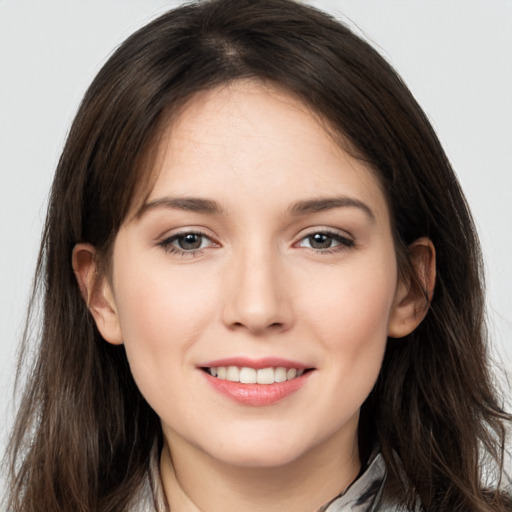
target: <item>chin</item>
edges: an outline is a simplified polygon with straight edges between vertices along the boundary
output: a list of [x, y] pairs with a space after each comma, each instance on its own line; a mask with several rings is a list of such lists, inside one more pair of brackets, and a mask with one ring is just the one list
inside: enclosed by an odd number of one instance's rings
[[288, 465], [296, 461], [315, 448], [318, 443], [313, 440], [301, 439], [301, 435], [295, 437], [288, 432], [277, 434], [273, 433], [252, 431], [247, 435], [241, 436], [231, 435], [227, 441], [217, 443], [215, 448], [206, 451], [214, 458], [234, 467], [253, 468], [275, 468]]
[[262, 448], [257, 450], [252, 446], [248, 450], [246, 445], [245, 449], [237, 450], [230, 450], [230, 454], [222, 454], [222, 462], [231, 466], [243, 468], [265, 469], [276, 468], [288, 465], [296, 461], [304, 453], [300, 450], [292, 449], [285, 449], [273, 447]]

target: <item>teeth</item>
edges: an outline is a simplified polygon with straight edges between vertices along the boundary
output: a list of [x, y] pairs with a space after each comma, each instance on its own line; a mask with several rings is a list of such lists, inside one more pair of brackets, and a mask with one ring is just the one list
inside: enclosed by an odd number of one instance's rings
[[240, 369], [239, 376], [239, 382], [247, 384], [252, 384], [257, 382], [257, 373], [255, 369], [247, 367], [243, 367]]
[[297, 370], [293, 368], [287, 370], [286, 377], [287, 380], [290, 380], [296, 377], [297, 373]]
[[236, 366], [230, 366], [227, 368], [226, 379], [226, 380], [235, 382], [239, 382], [240, 380], [240, 371], [238, 367]]
[[271, 384], [284, 382], [301, 376], [305, 370], [298, 370], [294, 368], [277, 367], [277, 368], [270, 367], [257, 370], [253, 368], [247, 367], [227, 366], [229, 367], [212, 367], [208, 369], [211, 375], [220, 379], [235, 382], [239, 382], [245, 384]]
[[286, 368], [280, 367], [279, 367], [275, 369], [275, 382], [286, 382], [287, 372]]
[[272, 368], [266, 368], [262, 369], [257, 370], [257, 382], [260, 384], [272, 384], [275, 382], [274, 373], [274, 369]]

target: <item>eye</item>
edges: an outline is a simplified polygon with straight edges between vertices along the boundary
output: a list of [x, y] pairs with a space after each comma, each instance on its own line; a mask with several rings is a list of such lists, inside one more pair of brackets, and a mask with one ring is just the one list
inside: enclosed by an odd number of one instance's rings
[[207, 238], [203, 235], [195, 233], [186, 233], [188, 234], [181, 235], [175, 238], [172, 242], [173, 244], [183, 250], [196, 250], [202, 248], [207, 240]]
[[317, 251], [329, 252], [329, 250], [343, 249], [344, 248], [351, 247], [355, 244], [353, 240], [340, 234], [327, 231], [319, 231], [308, 235], [301, 239], [297, 245], [300, 247], [304, 247], [313, 249]]
[[192, 255], [201, 250], [208, 247], [212, 247], [217, 245], [204, 233], [196, 232], [186, 232], [184, 233], [179, 233], [168, 238], [158, 243], [158, 245], [164, 248], [167, 252], [184, 255], [188, 254]]

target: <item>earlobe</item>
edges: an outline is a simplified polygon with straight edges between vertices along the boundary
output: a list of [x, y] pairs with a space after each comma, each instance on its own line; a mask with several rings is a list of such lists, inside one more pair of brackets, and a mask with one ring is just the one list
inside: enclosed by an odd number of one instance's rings
[[114, 298], [110, 284], [105, 276], [101, 275], [98, 268], [95, 248], [89, 244], [81, 243], [74, 246], [72, 257], [72, 266], [82, 295], [86, 304], [94, 319], [98, 329], [105, 340], [113, 344], [122, 344], [123, 340], [118, 317]]
[[408, 249], [410, 263], [414, 274], [399, 282], [396, 290], [394, 304], [391, 313], [388, 328], [388, 337], [401, 338], [411, 333], [421, 322], [427, 314], [433, 295], [436, 277], [436, 257], [434, 245], [430, 239], [422, 237], [411, 244]]

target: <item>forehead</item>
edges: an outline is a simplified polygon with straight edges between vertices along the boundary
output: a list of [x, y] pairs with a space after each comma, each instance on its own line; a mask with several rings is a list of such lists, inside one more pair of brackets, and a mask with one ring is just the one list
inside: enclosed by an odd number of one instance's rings
[[374, 202], [387, 217], [387, 208], [381, 186], [373, 170], [359, 160], [349, 155], [336, 140], [326, 122], [314, 113], [302, 102], [292, 95], [271, 85], [250, 81], [239, 81], [214, 89], [197, 93], [186, 103], [161, 132], [152, 171], [155, 181], [147, 201], [152, 201], [163, 196], [185, 197], [190, 196], [212, 198], [228, 205], [233, 196], [242, 196], [261, 210], [269, 210], [274, 198], [289, 203], [306, 197], [329, 196], [340, 194], [352, 194], [360, 200]]

